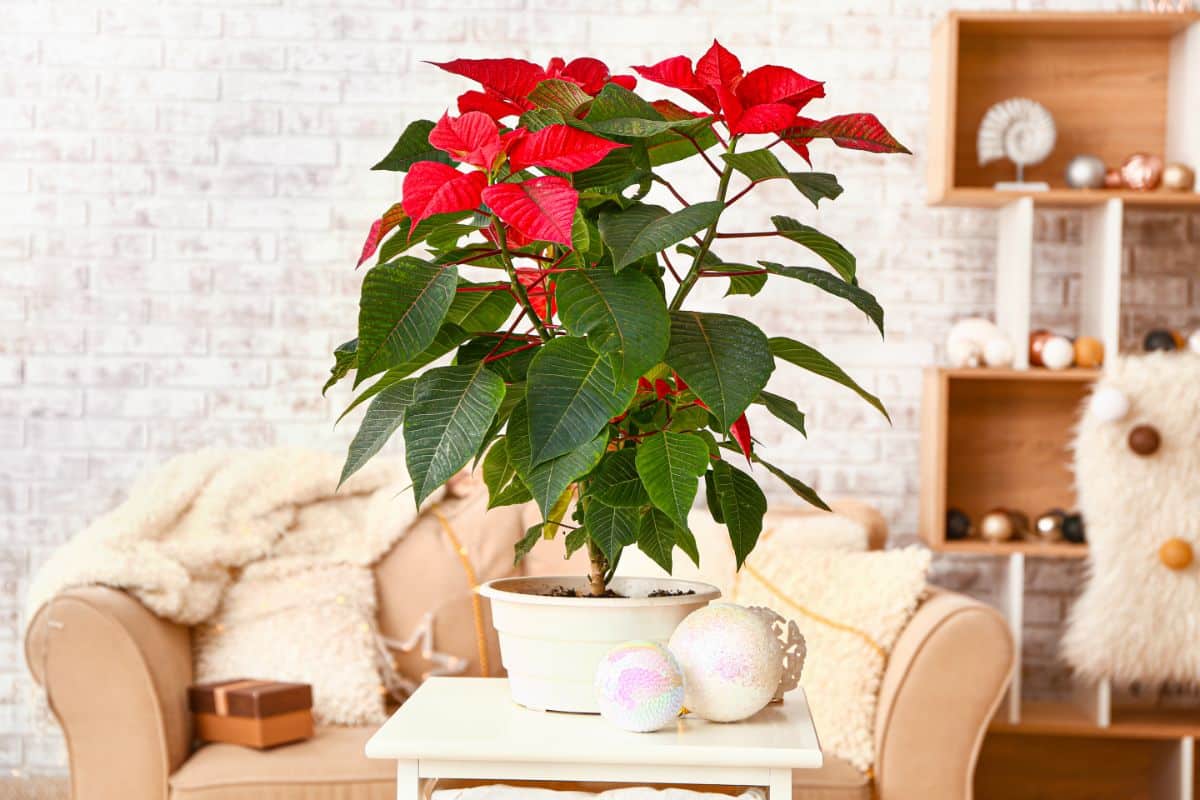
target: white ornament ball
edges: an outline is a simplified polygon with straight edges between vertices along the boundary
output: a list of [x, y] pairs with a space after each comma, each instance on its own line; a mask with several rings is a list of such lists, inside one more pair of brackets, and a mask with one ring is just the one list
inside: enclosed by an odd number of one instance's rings
[[1197, 330], [1190, 335], [1187, 342], [1189, 350], [1193, 353], [1200, 354], [1200, 330]]
[[712, 603], [686, 617], [672, 635], [669, 646], [683, 671], [686, 693], [685, 704], [689, 711], [704, 719], [716, 722], [732, 722], [750, 717], [767, 705], [779, 687], [783, 672], [783, 648], [771, 626], [759, 613], [732, 603]]
[[988, 339], [984, 344], [983, 353], [986, 366], [1000, 368], [1009, 367], [1013, 364], [1014, 358], [1013, 348], [1007, 336], [1001, 334]]
[[1042, 353], [1042, 359], [1044, 366], [1052, 370], [1063, 370], [1071, 367], [1074, 362], [1074, 346], [1067, 338], [1059, 336], [1051, 336], [1044, 342]]
[[652, 641], [631, 641], [616, 646], [606, 654], [597, 667], [594, 684], [597, 702], [601, 715], [617, 727], [634, 732], [649, 732], [658, 730], [678, 718], [684, 703], [684, 679], [679, 664], [666, 647]]
[[1116, 422], [1126, 417], [1129, 412], [1130, 404], [1128, 397], [1120, 390], [1110, 387], [1100, 387], [1092, 394], [1089, 404], [1089, 409], [1094, 418], [1102, 422]]
[[950, 366], [957, 368], [976, 367], [980, 366], [983, 360], [983, 353], [978, 343], [972, 340], [964, 339], [950, 339], [947, 344], [947, 356]]
[[956, 322], [948, 333], [946, 345], [947, 357], [951, 366], [959, 368], [968, 367], [977, 367], [987, 362], [986, 345], [996, 339], [1006, 339], [1003, 333], [992, 321], [982, 318], [966, 318]]

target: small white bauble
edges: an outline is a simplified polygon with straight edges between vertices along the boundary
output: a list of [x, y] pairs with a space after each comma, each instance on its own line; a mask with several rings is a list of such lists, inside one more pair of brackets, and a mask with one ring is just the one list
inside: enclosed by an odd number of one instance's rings
[[778, 689], [783, 673], [783, 646], [767, 620], [750, 609], [730, 603], [713, 603], [685, 617], [672, 635], [669, 646], [683, 671], [686, 693], [685, 704], [689, 711], [707, 720], [718, 722], [732, 722], [750, 717], [767, 705]]
[[684, 684], [681, 669], [672, 654], [660, 644], [649, 641], [631, 641], [615, 646], [598, 664], [594, 683], [597, 702], [601, 715], [609, 722], [622, 729], [634, 732], [650, 732], [660, 729], [678, 717], [683, 707], [684, 699]]
[[946, 346], [948, 359], [951, 366], [960, 368], [980, 366], [984, 361], [984, 344], [992, 339], [1003, 335], [994, 323], [984, 318], [966, 318], [955, 323], [948, 334]]
[[1045, 341], [1042, 351], [1042, 359], [1044, 366], [1052, 370], [1063, 370], [1071, 367], [1074, 362], [1074, 346], [1067, 338], [1059, 336], [1051, 336]]
[[1194, 353], [1200, 354], [1200, 330], [1197, 330], [1190, 335], [1187, 342], [1189, 350]]
[[1000, 334], [985, 341], [983, 348], [984, 361], [988, 367], [1002, 368], [1009, 367], [1013, 364], [1014, 358], [1013, 348], [1007, 336]]
[[1102, 422], [1116, 422], [1126, 417], [1130, 408], [1129, 399], [1124, 393], [1117, 389], [1110, 387], [1100, 387], [1094, 391], [1089, 402], [1089, 410], [1093, 417]]

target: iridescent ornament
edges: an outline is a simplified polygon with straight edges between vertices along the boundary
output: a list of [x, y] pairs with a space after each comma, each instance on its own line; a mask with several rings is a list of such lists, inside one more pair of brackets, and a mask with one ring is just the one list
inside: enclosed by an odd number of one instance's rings
[[678, 717], [683, 707], [685, 690], [682, 672], [674, 656], [660, 644], [648, 641], [631, 641], [619, 645], [610, 650], [597, 666], [595, 681], [596, 699], [601, 715], [617, 727], [634, 732], [650, 732], [660, 729]]
[[772, 626], [763, 615], [752, 609], [729, 603], [711, 603], [706, 607], [695, 611], [680, 623], [670, 640], [669, 647], [682, 668], [686, 690], [685, 705], [691, 713], [714, 722], [732, 722], [750, 717], [767, 705], [776, 693], [784, 673], [784, 649]]
[[1120, 172], [1124, 185], [1131, 189], [1142, 191], [1150, 191], [1156, 189], [1161, 181], [1164, 167], [1162, 159], [1157, 156], [1144, 153], [1134, 153], [1121, 165]]

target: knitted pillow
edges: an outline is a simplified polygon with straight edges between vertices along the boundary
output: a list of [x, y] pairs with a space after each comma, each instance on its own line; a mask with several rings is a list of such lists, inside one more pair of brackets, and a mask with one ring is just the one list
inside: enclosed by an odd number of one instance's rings
[[851, 552], [795, 548], [784, 536], [764, 536], [739, 574], [731, 595], [739, 604], [766, 606], [797, 623], [806, 639], [807, 656], [801, 684], [806, 690], [814, 721], [825, 751], [850, 762], [861, 771], [868, 772], [874, 761], [873, 725], [879, 689], [889, 653], [917, 607], [923, 593], [930, 560], [929, 550], [917, 547], [883, 551]]

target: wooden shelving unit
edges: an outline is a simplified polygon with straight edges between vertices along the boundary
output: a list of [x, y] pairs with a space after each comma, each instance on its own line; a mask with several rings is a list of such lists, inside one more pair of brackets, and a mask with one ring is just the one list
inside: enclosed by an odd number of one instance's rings
[[[1200, 169], [1200, 14], [953, 12], [935, 28], [927, 190], [930, 204], [997, 209], [996, 321], [1015, 345], [1015, 369], [930, 369], [925, 373], [922, 426], [920, 536], [940, 552], [1004, 557], [999, 596], [1020, 654], [1023, 624], [1026, 558], [1086, 558], [1087, 546], [1064, 543], [945, 541], [945, 510], [955, 506], [975, 519], [996, 505], [1019, 509], [1033, 517], [1051, 507], [1074, 508], [1075, 499], [1068, 447], [1081, 405], [1099, 373], [1088, 370], [1053, 371], [1029, 368], [1025, 344], [1029, 339], [1035, 211], [1039, 207], [1077, 208], [1082, 213], [1084, 254], [1078, 334], [1099, 337], [1109, 354], [1119, 353], [1122, 232], [1125, 209], [1200, 208], [1200, 192], [1071, 190], [1062, 178], [1069, 159], [1088, 152], [1115, 166], [1133, 152], [1150, 152]], [[1200, 711], [1115, 708], [1110, 684], [1079, 685], [1071, 702], [1052, 703], [1023, 701], [1019, 669], [988, 736], [977, 772], [976, 795], [982, 799], [1055, 798], [1194, 800], [1200, 783], [1195, 767]], [[1042, 192], [1001, 192], [992, 186], [1014, 176], [1010, 163], [978, 165], [974, 146], [978, 126], [988, 106], [1010, 97], [1028, 97], [1043, 103], [1055, 117], [1059, 137], [1052, 157], [1026, 171], [1027, 181], [1046, 181], [1052, 188]]]

